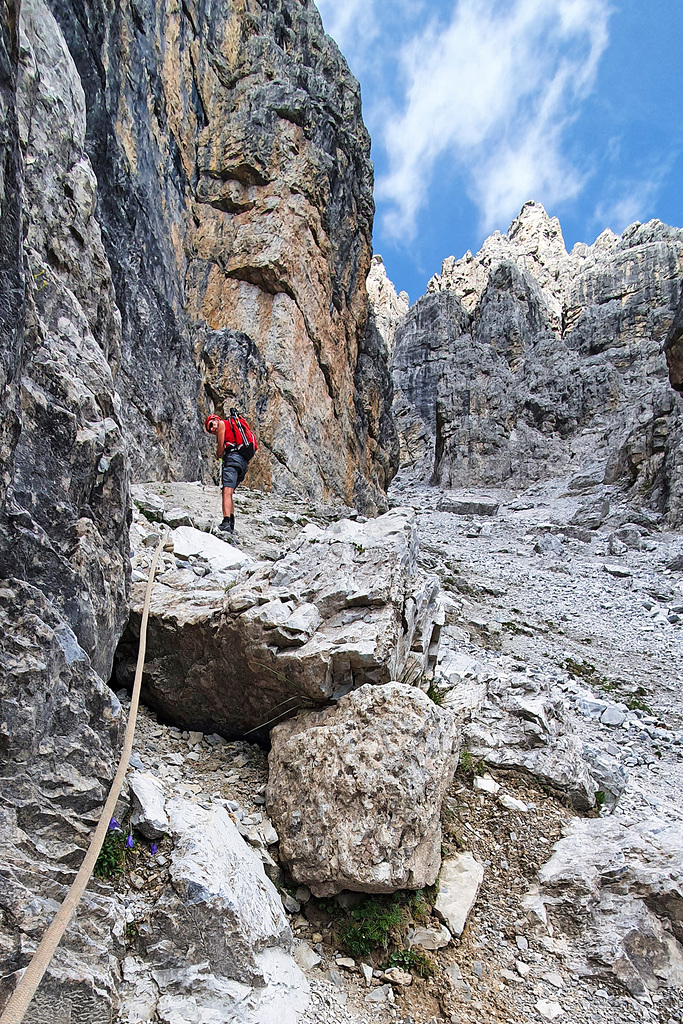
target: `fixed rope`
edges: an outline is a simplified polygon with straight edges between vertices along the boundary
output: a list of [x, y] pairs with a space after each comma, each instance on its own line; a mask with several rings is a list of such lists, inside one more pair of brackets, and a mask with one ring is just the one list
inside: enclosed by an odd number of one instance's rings
[[0, 1024], [21, 1024], [30, 1003], [49, 965], [74, 912], [88, 884], [111, 821], [124, 779], [132, 750], [145, 656], [147, 626], [153, 581], [159, 558], [165, 539], [163, 534], [153, 556], [148, 579], [140, 628], [139, 649], [129, 716], [118, 768], [110, 789], [101, 817], [79, 870], [59, 910], [47, 930], [0, 1017]]

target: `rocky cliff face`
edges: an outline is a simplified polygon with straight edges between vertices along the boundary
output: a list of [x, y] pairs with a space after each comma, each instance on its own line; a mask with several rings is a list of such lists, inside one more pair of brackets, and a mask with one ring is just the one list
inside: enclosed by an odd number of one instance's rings
[[[183, 5], [81, 3], [3, 0], [0, 32], [0, 531], [0, 726], [2, 853], [0, 900], [3, 1004], [74, 875], [112, 778], [121, 720], [119, 703], [108, 687], [113, 653], [129, 613], [129, 467], [150, 477], [208, 474], [210, 445], [200, 429], [205, 412], [238, 404], [255, 421], [262, 449], [249, 477], [252, 484], [320, 496], [329, 494], [378, 507], [395, 463], [385, 342], [368, 320], [365, 280], [370, 261], [372, 174], [357, 85], [310, 3], [238, 3]], [[124, 924], [123, 907], [106, 893], [91, 893], [67, 934], [31, 1012], [37, 1021], [110, 1020], [115, 1012]]]
[[[3, 142], [0, 235], [2, 298], [0, 305], [0, 373], [4, 391], [0, 422], [0, 673], [2, 865], [0, 947], [3, 953], [2, 996], [6, 995], [34, 949], [80, 863], [111, 778], [121, 719], [118, 701], [106, 686], [117, 641], [127, 617], [128, 557], [128, 470], [114, 380], [120, 353], [120, 319], [96, 213], [96, 180], [85, 150], [85, 100], [78, 75], [55, 21], [41, 0], [26, 0], [20, 7], [4, 4], [0, 56], [0, 130]], [[92, 1020], [104, 1019], [102, 1006], [111, 1007], [116, 970], [112, 954], [123, 934], [123, 916], [105, 896], [89, 894], [82, 917], [70, 929], [32, 1008], [35, 1020], [67, 1021], [74, 1003]]]
[[683, 298], [677, 310], [675, 318], [667, 338], [666, 347], [666, 352], [672, 386], [679, 391], [683, 391]]
[[211, 465], [211, 445], [200, 429], [205, 413], [238, 405], [255, 424], [262, 448], [250, 471], [251, 485], [379, 505], [393, 468], [389, 375], [372, 371], [377, 354], [373, 331], [366, 332], [367, 306], [365, 279], [370, 265], [373, 206], [369, 139], [361, 118], [359, 87], [332, 40], [325, 36], [313, 2], [274, 1], [172, 4], [153, 2], [113, 5], [104, 0], [51, 2], [79, 71], [88, 103], [88, 149], [99, 184], [99, 214], [122, 317], [122, 364], [119, 380], [129, 444], [137, 478], [200, 477]]
[[[683, 266], [683, 232], [656, 222], [631, 226], [620, 238], [606, 230], [591, 247], [579, 244], [567, 255], [558, 220], [549, 218], [541, 206], [529, 202], [504, 237], [497, 233], [488, 239], [477, 256], [449, 257], [427, 291], [397, 328], [394, 355], [395, 405], [402, 445], [402, 464], [446, 487], [501, 484], [524, 486], [532, 481], [566, 474], [605, 482], [623, 480], [649, 500], [680, 518], [682, 405], [669, 384], [664, 349], [679, 299]], [[675, 381], [675, 356], [670, 356]]]
[[[2, 457], [8, 487], [0, 531], [0, 567], [4, 577], [18, 576], [43, 590], [66, 618], [103, 679], [109, 676], [113, 651], [127, 614], [126, 578], [128, 473], [114, 381], [120, 350], [120, 319], [95, 209], [97, 184], [85, 150], [85, 101], [76, 71], [54, 20], [41, 2], [23, 4], [15, 114], [23, 168], [15, 196], [22, 203], [25, 235], [22, 258], [15, 266], [13, 358], [8, 367], [9, 399], [5, 413], [7, 425]], [[16, 217], [2, 223], [6, 241]]]

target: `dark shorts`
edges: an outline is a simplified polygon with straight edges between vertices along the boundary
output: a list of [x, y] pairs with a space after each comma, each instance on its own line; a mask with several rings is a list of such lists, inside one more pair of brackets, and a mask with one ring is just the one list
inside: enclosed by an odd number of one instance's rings
[[248, 462], [240, 455], [236, 453], [231, 453], [224, 456], [222, 462], [222, 486], [235, 489], [243, 480], [248, 468]]

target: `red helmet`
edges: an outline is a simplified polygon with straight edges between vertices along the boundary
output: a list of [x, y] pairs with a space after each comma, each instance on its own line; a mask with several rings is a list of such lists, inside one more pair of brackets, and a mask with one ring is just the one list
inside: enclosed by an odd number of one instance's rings
[[220, 417], [215, 414], [210, 414], [205, 418], [204, 428], [206, 432], [209, 432], [209, 427], [212, 421], [220, 421]]

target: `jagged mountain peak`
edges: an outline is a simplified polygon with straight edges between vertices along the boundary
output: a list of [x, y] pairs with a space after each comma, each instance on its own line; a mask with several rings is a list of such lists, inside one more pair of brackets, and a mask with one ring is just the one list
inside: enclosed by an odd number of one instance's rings
[[457, 260], [451, 255], [396, 330], [393, 357], [396, 414], [401, 437], [403, 465], [427, 479], [447, 487], [510, 484], [516, 486], [569, 473], [589, 462], [601, 465], [599, 476], [605, 483], [624, 482], [643, 501], [668, 511], [674, 524], [679, 522], [683, 472], [679, 453], [682, 425], [680, 401], [672, 392], [663, 349], [668, 348], [671, 382], [676, 382], [677, 327], [674, 318], [681, 296], [683, 232], [655, 220], [631, 225], [619, 236], [606, 228], [591, 246], [579, 243], [567, 254], [558, 218], [551, 218], [540, 203], [526, 203], [506, 235], [497, 232], [486, 239], [475, 257], [470, 251]]
[[390, 352], [393, 347], [395, 331], [398, 323], [409, 310], [409, 296], [405, 290], [397, 294], [394, 284], [389, 278], [381, 255], [375, 254], [372, 258], [371, 266], [366, 283], [369, 300], [377, 329], [384, 340]]
[[507, 233], [509, 241], [538, 254], [538, 258], [549, 257], [558, 259], [567, 255], [566, 249], [560, 223], [557, 217], [551, 217], [540, 203], [533, 201], [528, 201], [523, 206], [519, 214], [512, 222]]

